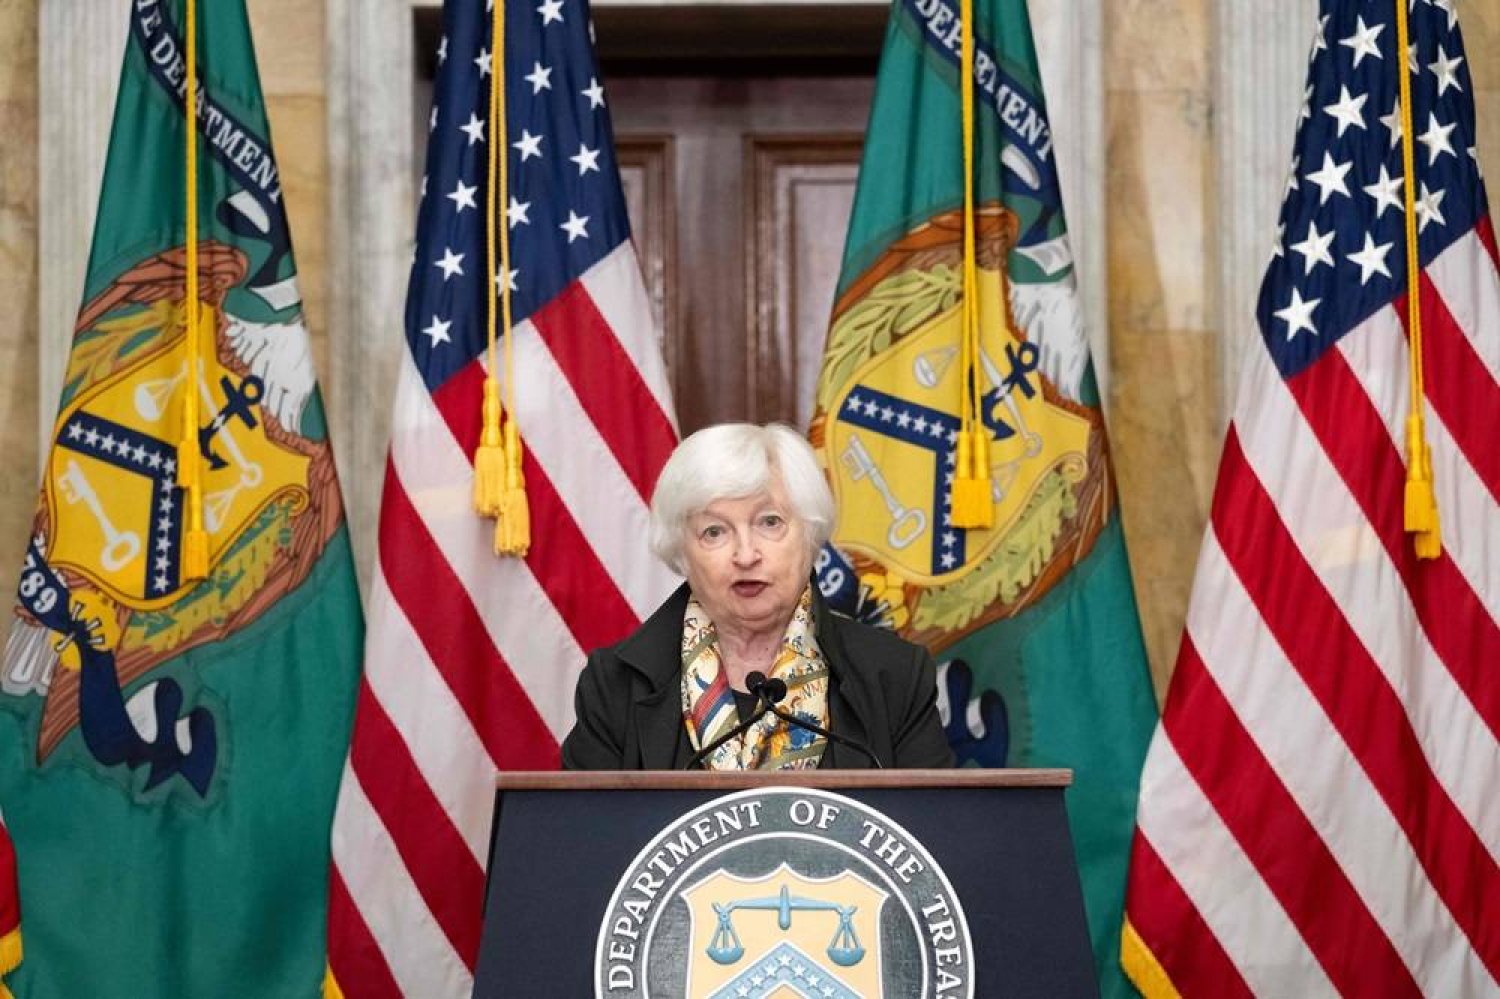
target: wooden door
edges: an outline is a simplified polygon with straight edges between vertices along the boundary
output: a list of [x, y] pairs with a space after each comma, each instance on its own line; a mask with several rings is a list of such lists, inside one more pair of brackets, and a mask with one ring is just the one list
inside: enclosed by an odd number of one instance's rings
[[841, 74], [810, 73], [808, 60], [771, 58], [743, 61], [709, 74], [698, 61], [656, 63], [647, 73], [636, 63], [604, 68], [634, 236], [661, 327], [682, 433], [727, 420], [782, 421], [800, 430], [807, 426], [838, 274], [873, 85], [876, 42], [866, 58], [841, 63]]

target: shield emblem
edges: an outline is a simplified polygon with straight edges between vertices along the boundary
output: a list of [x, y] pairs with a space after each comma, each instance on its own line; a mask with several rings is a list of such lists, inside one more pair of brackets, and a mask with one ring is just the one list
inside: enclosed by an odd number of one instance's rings
[[[995, 271], [980, 271], [980, 383], [983, 416], [990, 440], [990, 479], [996, 519], [991, 529], [955, 529], [948, 522], [963, 376], [960, 354], [962, 307], [956, 304], [865, 362], [829, 401], [824, 447], [841, 518], [833, 540], [840, 549], [873, 559], [912, 583], [931, 587], [955, 582], [990, 556], [1013, 532], [1044, 478], [1055, 471], [1074, 484], [1087, 477], [1091, 423], [1048, 400], [1041, 389], [1037, 346], [1017, 338], [999, 318], [1001, 286]], [[1033, 547], [1019, 538], [1021, 550]]]
[[726, 999], [745, 995], [876, 999], [884, 995], [880, 939], [880, 915], [888, 893], [849, 870], [827, 878], [808, 878], [784, 863], [763, 878], [746, 878], [718, 869], [681, 893], [690, 913], [689, 964], [686, 994], [691, 999]]
[[259, 411], [261, 380], [224, 369], [210, 349], [190, 384], [181, 337], [84, 391], [61, 415], [45, 478], [45, 500], [51, 525], [49, 563], [78, 572], [118, 603], [141, 611], [168, 605], [179, 596], [182, 584], [179, 559], [185, 512], [181, 490], [176, 487], [176, 446], [182, 435], [182, 387], [189, 383], [198, 393], [203, 423], [197, 435], [204, 458], [204, 518], [213, 562], [232, 547], [255, 518], [273, 501], [290, 497], [294, 510], [306, 507], [309, 458], [271, 440]]

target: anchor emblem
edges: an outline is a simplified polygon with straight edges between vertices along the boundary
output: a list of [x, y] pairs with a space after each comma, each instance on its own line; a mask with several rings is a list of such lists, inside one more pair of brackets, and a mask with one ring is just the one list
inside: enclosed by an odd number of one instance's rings
[[225, 404], [209, 422], [198, 430], [198, 441], [200, 452], [207, 459], [212, 470], [221, 470], [230, 464], [213, 449], [214, 438], [222, 433], [224, 441], [241, 466], [246, 465], [236, 444], [225, 428], [230, 420], [238, 419], [248, 430], [258, 428], [258, 421], [251, 407], [259, 403], [264, 393], [264, 383], [258, 376], [250, 375], [243, 379], [237, 387], [227, 375], [221, 375], [219, 382], [226, 399]]
[[[1040, 435], [1028, 429], [1025, 418], [1014, 395], [1017, 390], [1027, 399], [1033, 399], [1036, 390], [1026, 376], [1039, 366], [1040, 351], [1036, 344], [1024, 342], [1019, 345], [1007, 343], [1005, 347], [1006, 358], [1010, 365], [1011, 374], [1003, 376], [987, 352], [981, 349], [979, 357], [987, 378], [996, 387], [982, 397], [985, 404], [984, 423], [993, 431], [996, 440], [1003, 440], [1019, 432], [1025, 441], [1027, 454], [1033, 456], [1040, 452], [1043, 443]], [[1002, 405], [1011, 417], [1009, 424], [997, 412]]]

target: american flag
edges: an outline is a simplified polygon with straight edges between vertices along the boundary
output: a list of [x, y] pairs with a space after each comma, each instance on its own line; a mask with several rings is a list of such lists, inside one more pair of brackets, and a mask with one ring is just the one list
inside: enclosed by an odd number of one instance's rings
[[[379, 528], [379, 552], [369, 596], [365, 674], [334, 826], [329, 933], [330, 976], [344, 996], [469, 996], [477, 950], [496, 771], [556, 767], [560, 741], [572, 724], [572, 691], [587, 651], [628, 635], [676, 584], [645, 548], [650, 490], [677, 437], [665, 369], [629, 232], [606, 101], [593, 54], [587, 0], [507, 3], [504, 59], [491, 52], [491, 17], [480, 0], [450, 0], [445, 7], [405, 322], [408, 348], [403, 354]], [[493, 525], [471, 509], [472, 459], [479, 437], [487, 330], [485, 216], [492, 209], [510, 233], [513, 300], [518, 422], [525, 444], [524, 472], [532, 518], [532, 544], [525, 560], [497, 558], [491, 551]], [[490, 209], [486, 189], [490, 78], [504, 65], [510, 198]]]
[[[1500, 744], [1500, 449], [1492, 438], [1500, 403], [1500, 290], [1495, 239], [1476, 156], [1474, 91], [1451, 0], [1410, 4], [1410, 52], [1399, 52], [1396, 4], [1323, 0], [1277, 242], [1257, 314], [1263, 341], [1248, 348], [1174, 678], [1143, 774], [1127, 904], [1124, 964], [1148, 995], [1329, 995], [1495, 995], [1500, 974]], [[1411, 74], [1427, 430], [1442, 521], [1442, 557], [1419, 561], [1403, 527], [1410, 293], [1406, 272], [1399, 69]]]

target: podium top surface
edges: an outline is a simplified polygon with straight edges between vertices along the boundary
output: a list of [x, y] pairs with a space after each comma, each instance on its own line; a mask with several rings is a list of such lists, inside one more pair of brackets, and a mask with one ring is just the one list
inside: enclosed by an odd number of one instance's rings
[[785, 786], [829, 789], [914, 787], [921, 788], [999, 788], [1034, 787], [1066, 788], [1072, 784], [1073, 774], [1070, 769], [961, 769], [818, 770], [709, 772], [705, 771], [512, 771], [499, 773], [496, 783], [497, 790], [732, 790], [777, 786]]

